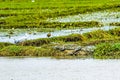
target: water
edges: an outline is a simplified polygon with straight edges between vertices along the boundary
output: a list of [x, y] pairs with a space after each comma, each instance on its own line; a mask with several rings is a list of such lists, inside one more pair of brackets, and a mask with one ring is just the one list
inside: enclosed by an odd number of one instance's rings
[[[7, 31], [1, 32], [0, 33], [0, 42], [7, 42], [14, 43], [15, 41], [19, 41], [28, 40], [40, 38], [47, 38], [47, 36], [48, 32], [36, 32], [35, 36], [33, 33], [29, 34], [30, 33], [26, 30], [28, 29], [24, 30], [25, 31], [21, 30], [15, 30], [15, 32], [13, 33], [16, 33], [11, 36], [12, 37], [4, 36], [8, 34], [8, 32]], [[64, 36], [69, 35], [74, 33], [81, 34], [89, 32], [100, 29], [103, 30], [107, 30], [117, 28], [114, 26], [105, 26], [98, 28], [99, 27], [87, 28], [83, 28], [82, 30], [80, 29], [74, 29], [60, 30], [56, 30], [52, 32], [51, 33], [51, 37], [62, 36]], [[35, 31], [30, 30], [33, 32]]]
[[104, 60], [86, 59], [62, 59], [56, 60], [58, 59], [42, 58], [26, 58], [22, 59], [16, 58], [18, 59], [8, 58], [0, 58], [0, 80], [119, 80], [120, 78], [120, 67], [119, 69], [120, 64], [120, 60]]
[[54, 19], [54, 18], [49, 19], [46, 21], [55, 22], [82, 22], [93, 21], [97, 21], [105, 25], [109, 25], [107, 24], [115, 22], [120, 22], [120, 12], [116, 12], [106, 11], [98, 11], [100, 12], [95, 12], [83, 14], [73, 15], [74, 16], [69, 15], [71, 16], [61, 17], [63, 18], [59, 17]]

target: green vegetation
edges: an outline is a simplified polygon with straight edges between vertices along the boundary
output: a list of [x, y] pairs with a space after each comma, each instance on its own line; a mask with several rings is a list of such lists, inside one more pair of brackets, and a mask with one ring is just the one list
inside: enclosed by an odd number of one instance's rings
[[15, 44], [4, 42], [6, 43], [0, 42], [0, 49], [1, 49], [7, 46], [13, 45]]
[[36, 23], [36, 22], [32, 24], [31, 22], [29, 23], [25, 23], [21, 24], [20, 22], [20, 25], [14, 22], [13, 23], [8, 25], [7, 22], [1, 21], [0, 22], [1, 26], [0, 27], [3, 28], [7, 29], [10, 28], [8, 29], [17, 28], [42, 28], [40, 29], [45, 28], [56, 28], [60, 29], [65, 28], [74, 28], [85, 27], [83, 28], [88, 27], [92, 27], [97, 26], [95, 27], [100, 27], [103, 25], [100, 23], [95, 21], [85, 22], [76, 22], [72, 23], [70, 22], [66, 23], [58, 22], [42, 22]]
[[[7, 1], [5, 0], [1, 0], [0, 3], [0, 27], [5, 28], [29, 28], [38, 27], [40, 28], [45, 26], [46, 27], [56, 27], [56, 29], [59, 25], [62, 28], [67, 26], [61, 25], [60, 24], [62, 23], [53, 23], [46, 22], [47, 19], [57, 17], [61, 17], [71, 15], [80, 14], [99, 11], [104, 10], [119, 10], [120, 4], [119, 0], [113, 0], [115, 1], [109, 0], [101, 0], [97, 1], [97, 0], [92, 1], [88, 0], [78, 0], [74, 1], [70, 0], [48, 0], [36, 0], [34, 3], [29, 0], [19, 1], [21, 0], [11, 0]], [[93, 26], [93, 24], [89, 23], [86, 24], [89, 26]], [[87, 23], [85, 22], [82, 26], [83, 26]], [[53, 25], [51, 26], [50, 26], [51, 24]], [[74, 28], [74, 25], [73, 26]]]
[[107, 32], [102, 30], [96, 30], [98, 31], [89, 32], [84, 34], [84, 36], [85, 36], [90, 39], [97, 39], [110, 38], [113, 36], [111, 35]]
[[[14, 35], [14, 30], [17, 28], [23, 29], [28, 29], [30, 34], [31, 33], [31, 29], [35, 28], [38, 29], [34, 31], [38, 32], [44, 31], [50, 32], [56, 30], [54, 29], [74, 28], [78, 28], [83, 29], [81, 28], [96, 27], [94, 26], [99, 27], [103, 26], [103, 24], [99, 22], [95, 21], [81, 22], [53, 22], [48, 20], [52, 19], [56, 19], [59, 17], [63, 17], [71, 15], [83, 14], [87, 13], [88, 14], [93, 12], [102, 11], [107, 11], [111, 12], [112, 11], [116, 11], [116, 12], [120, 11], [120, 0], [35, 0], [35, 3], [30, 0], [23, 0], [25, 1], [19, 0], [0, 0], [0, 26], [1, 30], [0, 31], [4, 28], [7, 29], [11, 29], [8, 33], [12, 35], [13, 33]], [[43, 38], [32, 40], [28, 40], [15, 44], [8, 43], [4, 43], [0, 42], [0, 56], [65, 56], [65, 54], [64, 53], [54, 49], [53, 48], [57, 43], [64, 44], [71, 44], [71, 43], [85, 46], [88, 45], [96, 45], [96, 48], [93, 54], [94, 58], [120, 58], [120, 28], [116, 28], [108, 31], [99, 30], [91, 32], [86, 33], [81, 35], [82, 34], [72, 34], [67, 36], [63, 36], [47, 38]], [[120, 26], [120, 22], [115, 22], [108, 24], [111, 26]], [[119, 18], [119, 15], [117, 15], [116, 18]]]
[[23, 46], [14, 46], [16, 45], [12, 46], [4, 47], [4, 48], [0, 50], [0, 56], [55, 56], [56, 54], [56, 57], [58, 52], [60, 52], [51, 48], [36, 48], [31, 46], [27, 47]]
[[120, 58], [120, 43], [101, 43], [103, 44], [98, 44], [96, 47], [94, 54], [94, 58], [99, 58], [103, 59], [108, 58]]

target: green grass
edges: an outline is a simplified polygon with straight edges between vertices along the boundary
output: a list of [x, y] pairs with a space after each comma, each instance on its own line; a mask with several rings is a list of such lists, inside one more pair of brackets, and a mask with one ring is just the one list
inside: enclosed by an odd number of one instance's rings
[[[78, 14], [82, 13], [93, 12], [104, 10], [110, 9], [111, 10], [119, 10], [120, 4], [119, 0], [113, 0], [115, 1], [109, 0], [98, 0], [100, 1], [94, 0], [76, 0], [75, 1], [69, 0], [39, 0], [35, 0], [37, 1], [33, 3], [29, 0], [21, 1], [11, 0], [13, 1], [4, 1], [6, 2], [1, 1], [0, 4], [0, 16], [5, 18], [0, 19], [0, 23], [1, 27], [6, 28], [16, 27], [19, 28], [25, 28], [29, 26], [30, 27], [41, 27], [40, 23], [46, 23], [46, 21], [45, 20], [49, 18], [59, 17]], [[42, 26], [44, 26], [43, 24]]]
[[73, 22], [75, 23], [71, 22], [66, 22], [68, 23], [60, 22], [37, 22], [39, 23], [35, 22], [34, 23], [30, 22], [26, 22], [22, 23], [21, 21], [18, 25], [18, 22], [13, 20], [12, 23], [13, 24], [8, 24], [10, 23], [6, 21], [6, 22], [1, 20], [1, 24], [0, 28], [4, 28], [6, 29], [10, 28], [8, 29], [15, 28], [41, 28], [39, 29], [46, 28], [54, 28], [58, 29], [69, 28], [67, 29], [74, 28], [84, 28], [82, 27], [86, 28], [91, 27], [96, 27], [94, 26], [99, 27], [103, 26], [102, 25], [102, 24], [96, 21], [81, 22]]
[[38, 48], [30, 46], [29, 47], [23, 46], [18, 46], [12, 45], [14, 46], [9, 46], [5, 47], [0, 50], [0, 56], [30, 56], [28, 57], [33, 56], [37, 56], [35, 57], [40, 56], [59, 56], [57, 55], [61, 56], [60, 55], [59, 53], [58, 55], [59, 51], [55, 50], [54, 49], [49, 47], [45, 48]]
[[0, 42], [0, 49], [1, 49], [7, 46], [13, 45], [15, 44], [4, 42]]
[[120, 58], [120, 43], [101, 43], [103, 44], [98, 44], [96, 47], [94, 54], [94, 58], [102, 58], [100, 59], [109, 58]]
[[[9, 1], [11, 0], [6, 0], [4, 1], [0, 0], [1, 4], [2, 5], [0, 7], [4, 7], [17, 8], [15, 7], [19, 8], [23, 7], [21, 8], [27, 8], [31, 7], [29, 8], [42, 7], [63, 7], [78, 6], [98, 6], [106, 4], [111, 4], [120, 3], [119, 0], [113, 0], [115, 1], [109, 0], [98, 0], [100, 1], [96, 0], [92, 0], [94, 1], [88, 0], [73, 0], [75, 1], [71, 0], [34, 0], [37, 2], [32, 3], [31, 0], [26, 0], [22, 1], [18, 0], [13, 0]], [[13, 4], [15, 5], [10, 5]], [[4, 5], [5, 4], [7, 5]]]

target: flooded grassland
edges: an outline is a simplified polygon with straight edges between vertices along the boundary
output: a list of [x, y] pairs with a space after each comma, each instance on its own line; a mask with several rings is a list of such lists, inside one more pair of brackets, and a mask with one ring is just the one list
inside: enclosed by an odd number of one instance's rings
[[[6, 2], [1, 2], [0, 11], [1, 12], [0, 17], [0, 28], [1, 26], [0, 33], [0, 56], [74, 56], [83, 55], [88, 56], [88, 54], [95, 58], [106, 58], [108, 55], [108, 58], [119, 58], [120, 51], [119, 50], [120, 44], [119, 46], [120, 34], [120, 10], [119, 1], [117, 0], [113, 1], [109, 0], [103, 1], [104, 0], [97, 1], [93, 1], [92, 4], [88, 1], [79, 1], [75, 2], [71, 1], [65, 1], [57, 3], [55, 2], [55, 1], [50, 4], [56, 3], [55, 5], [44, 5], [40, 3], [49, 4], [49, 2], [45, 2], [41, 0], [41, 3], [37, 1], [35, 2], [30, 2], [26, 0], [25, 2], [20, 2], [17, 6], [18, 2], [17, 1], [9, 3], [5, 1]], [[27, 1], [28, 6], [23, 6]], [[94, 49], [89, 49], [88, 47], [92, 47], [93, 48], [94, 45]], [[4, 8], [3, 4], [5, 3], [7, 4]], [[14, 4], [14, 7], [9, 5]], [[64, 6], [60, 5], [64, 3]], [[114, 55], [117, 55], [113, 57], [110, 57]], [[70, 46], [69, 48], [65, 46]], [[106, 47], [105, 49], [104, 51], [104, 47]], [[105, 56], [103, 57], [100, 56]]]

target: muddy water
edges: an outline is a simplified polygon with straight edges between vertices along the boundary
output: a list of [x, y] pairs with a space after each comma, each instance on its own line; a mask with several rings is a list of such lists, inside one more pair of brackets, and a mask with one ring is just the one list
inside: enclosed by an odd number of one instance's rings
[[[25, 30], [14, 30], [14, 34], [9, 36], [5, 36], [8, 35], [8, 32], [3, 30], [3, 31], [0, 32], [0, 42], [9, 42], [14, 43], [16, 41], [20, 41], [33, 39], [42, 38], [47, 38], [47, 36], [48, 32], [35, 32], [35, 33], [34, 35], [34, 31], [31, 30], [29, 35], [29, 31], [27, 29]], [[81, 34], [89, 32], [100, 29], [103, 30], [107, 30], [112, 29], [117, 27], [113, 26], [115, 27], [111, 26], [112, 27], [108, 26], [104, 26], [100, 28], [95, 27], [93, 28], [83, 28], [82, 30], [80, 29], [72, 29], [62, 30], [58, 30], [51, 32], [51, 36], [52, 35], [51, 37], [60, 36], [63, 36], [75, 33]]]
[[120, 60], [104, 60], [86, 59], [59, 59], [61, 60], [46, 58], [26, 58], [22, 59], [16, 58], [18, 59], [6, 58], [0, 58], [0, 80], [119, 80], [120, 78], [120, 67], [119, 69], [120, 64]]

